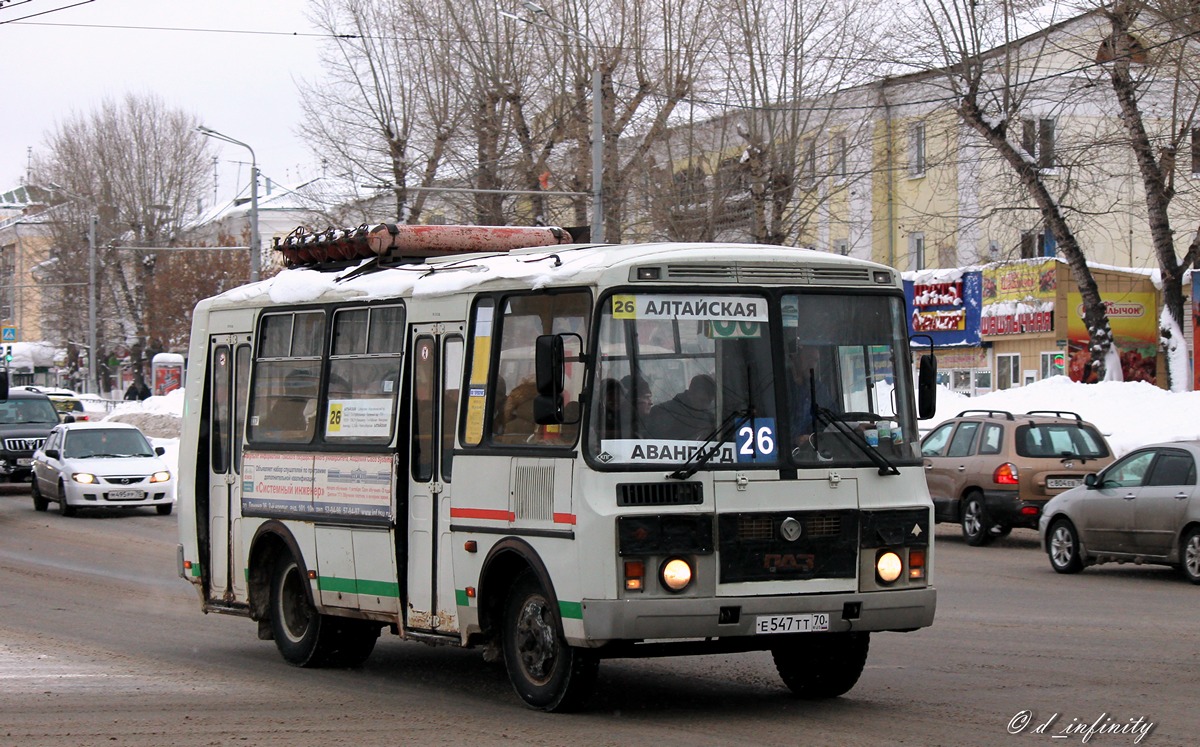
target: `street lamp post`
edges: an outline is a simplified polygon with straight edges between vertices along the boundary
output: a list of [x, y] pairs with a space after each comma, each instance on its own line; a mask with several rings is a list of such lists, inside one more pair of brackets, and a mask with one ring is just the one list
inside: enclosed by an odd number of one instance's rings
[[249, 151], [252, 159], [251, 172], [250, 245], [250, 282], [258, 282], [260, 273], [261, 252], [258, 217], [258, 172], [255, 152], [250, 145], [207, 127], [201, 125], [196, 128], [202, 135], [243, 147]]
[[94, 215], [89, 219], [88, 240], [89, 249], [88, 262], [89, 271], [88, 294], [88, 383], [89, 390], [102, 394], [97, 379], [97, 313], [96, 290], [96, 230], [98, 222], [98, 217]]
[[603, 101], [602, 70], [598, 61], [597, 47], [590, 38], [579, 30], [553, 17], [541, 6], [528, 0], [521, 5], [536, 17], [545, 18], [546, 24], [541, 22], [500, 10], [500, 15], [524, 23], [556, 32], [565, 32], [577, 38], [589, 47], [596, 58], [592, 72], [592, 116], [591, 139], [592, 193], [591, 242], [596, 243], [605, 243], [605, 230], [603, 204], [603, 148], [604, 144], [603, 123]]

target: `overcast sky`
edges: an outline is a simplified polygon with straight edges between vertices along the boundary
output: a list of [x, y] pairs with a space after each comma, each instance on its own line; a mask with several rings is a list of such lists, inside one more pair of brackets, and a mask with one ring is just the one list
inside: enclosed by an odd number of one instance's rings
[[[305, 15], [305, 0], [90, 0], [76, 7], [67, 7], [80, 0], [5, 0], [0, 7], [0, 64], [4, 115], [0, 117], [0, 193], [19, 185], [26, 172], [29, 148], [44, 153], [46, 133], [70, 115], [90, 113], [102, 99], [120, 99], [126, 92], [157, 93], [170, 106], [196, 114], [205, 125], [251, 145], [264, 176], [288, 185], [320, 174], [320, 168], [296, 134], [301, 104], [296, 82], [321, 80], [318, 58], [321, 42]], [[245, 148], [213, 142], [220, 160], [219, 200], [230, 200], [237, 185], [248, 185], [248, 168], [232, 162], [250, 160]], [[40, 16], [14, 21], [40, 12]]]

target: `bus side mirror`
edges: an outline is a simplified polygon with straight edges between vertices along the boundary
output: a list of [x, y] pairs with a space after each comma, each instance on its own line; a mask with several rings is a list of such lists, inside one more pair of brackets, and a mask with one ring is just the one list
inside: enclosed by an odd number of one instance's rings
[[536, 338], [535, 349], [535, 366], [537, 394], [534, 401], [534, 422], [540, 425], [564, 423], [563, 394], [565, 371], [565, 353], [562, 337], [558, 335], [541, 335]]
[[2, 371], [0, 374], [0, 401], [6, 400], [8, 399], [9, 385], [9, 375], [7, 371]]
[[932, 353], [920, 356], [918, 376], [918, 418], [923, 420], [932, 418], [936, 411], [936, 402], [937, 366], [935, 357]]

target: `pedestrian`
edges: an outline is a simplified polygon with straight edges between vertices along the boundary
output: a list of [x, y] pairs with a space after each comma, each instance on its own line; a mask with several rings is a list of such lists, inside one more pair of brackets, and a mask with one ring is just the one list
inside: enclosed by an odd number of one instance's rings
[[144, 377], [139, 374], [127, 390], [125, 394], [124, 399], [128, 401], [141, 401], [146, 399], [151, 396], [151, 391], [144, 379]]

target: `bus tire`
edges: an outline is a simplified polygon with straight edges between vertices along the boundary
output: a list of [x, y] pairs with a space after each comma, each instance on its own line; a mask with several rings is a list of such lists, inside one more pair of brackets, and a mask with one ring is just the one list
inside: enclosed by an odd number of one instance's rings
[[509, 678], [518, 695], [531, 707], [550, 712], [566, 712], [579, 708], [593, 692], [600, 662], [594, 652], [570, 646], [566, 642], [558, 612], [532, 572], [525, 572], [513, 584], [505, 603], [502, 631], [502, 649]]
[[777, 670], [783, 681], [796, 697], [806, 699], [825, 699], [841, 696], [854, 687], [864, 669], [869, 649], [870, 634], [866, 632], [848, 632], [844, 633], [815, 633], [796, 636], [771, 650]]
[[290, 664], [302, 667], [327, 667], [350, 668], [361, 666], [372, 653], [379, 635], [379, 624], [367, 621], [323, 615], [318, 612], [311, 598], [309, 583], [300, 565], [291, 554], [287, 554], [278, 561], [272, 578], [270, 603], [272, 634], [281, 655]]

